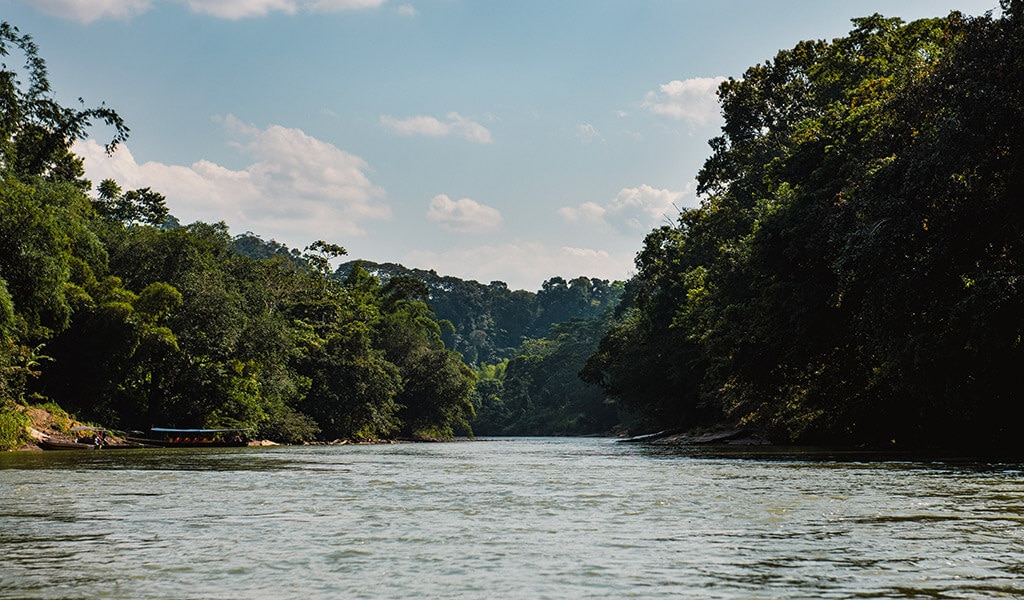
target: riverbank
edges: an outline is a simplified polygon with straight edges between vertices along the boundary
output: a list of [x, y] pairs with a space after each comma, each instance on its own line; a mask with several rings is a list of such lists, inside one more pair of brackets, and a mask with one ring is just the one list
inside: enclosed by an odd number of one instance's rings
[[[39, 443], [47, 439], [63, 442], [76, 442], [78, 437], [75, 433], [75, 427], [103, 427], [86, 423], [78, 420], [55, 405], [44, 405], [34, 406], [16, 405], [15, 410], [29, 419], [25, 429], [25, 442], [7, 451], [19, 451], [36, 452], [44, 450]], [[310, 446], [371, 445], [446, 441], [438, 439], [419, 439], [403, 438], [388, 440], [349, 440], [339, 439], [328, 441], [307, 441], [296, 445]], [[106, 440], [109, 444], [116, 445], [126, 443], [124, 438], [107, 429]], [[282, 445], [269, 439], [249, 440], [248, 445], [258, 447], [275, 446]]]
[[87, 426], [62, 410], [53, 410], [57, 407], [16, 405], [16, 409], [28, 418], [29, 423], [26, 427], [26, 434], [28, 438], [22, 445], [12, 450], [19, 451], [43, 451], [38, 443], [47, 438], [62, 441], [72, 442], [77, 437], [72, 434], [72, 427]]
[[[89, 437], [92, 432], [104, 431], [104, 444], [115, 446], [126, 444], [124, 437], [102, 426], [81, 421], [54, 404], [48, 403], [40, 405], [15, 405], [13, 410], [23, 416], [27, 421], [24, 427], [23, 442], [15, 447], [7, 450], [14, 451], [36, 452], [43, 450], [42, 443], [48, 441], [63, 443], [76, 443], [82, 437]], [[262, 440], [253, 443], [257, 445], [277, 445], [272, 442]]]
[[624, 443], [641, 443], [666, 446], [707, 445], [767, 446], [772, 444], [755, 430], [746, 428], [725, 428], [712, 430], [702, 429], [685, 430], [677, 429], [665, 430], [653, 433], [624, 438], [618, 441]]

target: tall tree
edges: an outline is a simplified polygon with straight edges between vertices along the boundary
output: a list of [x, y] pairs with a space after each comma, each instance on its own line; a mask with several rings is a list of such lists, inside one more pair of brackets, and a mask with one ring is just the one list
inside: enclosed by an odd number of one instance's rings
[[0, 58], [20, 53], [24, 61], [21, 69], [0, 63], [0, 170], [19, 178], [45, 177], [54, 181], [74, 182], [85, 189], [88, 184], [81, 179], [83, 172], [81, 159], [71, 152], [71, 146], [77, 140], [84, 139], [91, 124], [97, 120], [113, 128], [115, 134], [105, 147], [111, 153], [118, 144], [126, 140], [129, 130], [122, 119], [114, 110], [102, 105], [91, 108], [72, 108], [62, 106], [53, 99], [45, 62], [38, 54], [38, 49], [32, 38], [5, 21], [0, 26]]

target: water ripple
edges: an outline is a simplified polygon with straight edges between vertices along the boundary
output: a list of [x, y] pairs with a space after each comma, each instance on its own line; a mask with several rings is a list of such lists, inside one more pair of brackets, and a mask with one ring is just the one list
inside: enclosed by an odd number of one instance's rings
[[401, 597], [530, 598], [989, 598], [1023, 596], [1024, 482], [1019, 466], [966, 462], [877, 461], [856, 457], [772, 455], [739, 457], [627, 446], [604, 440], [537, 439], [415, 445], [19, 454], [0, 457], [0, 598], [46, 599], [85, 596], [96, 598], [397, 598]]

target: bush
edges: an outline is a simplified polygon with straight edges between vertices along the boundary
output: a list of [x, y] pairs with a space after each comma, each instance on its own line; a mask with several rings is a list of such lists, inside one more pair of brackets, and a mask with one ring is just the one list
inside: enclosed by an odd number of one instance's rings
[[297, 444], [315, 439], [321, 431], [313, 419], [288, 407], [280, 407], [279, 409], [270, 411], [269, 418], [262, 424], [257, 433], [258, 437], [280, 443]]
[[5, 403], [0, 405], [0, 450], [12, 450], [19, 447], [28, 441], [27, 429], [30, 424], [30, 419], [22, 413], [15, 410], [11, 405]]

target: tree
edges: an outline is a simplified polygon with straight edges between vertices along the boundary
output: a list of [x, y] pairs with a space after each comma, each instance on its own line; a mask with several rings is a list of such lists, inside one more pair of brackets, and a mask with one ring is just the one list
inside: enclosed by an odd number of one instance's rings
[[114, 128], [114, 135], [106, 145], [106, 151], [111, 152], [128, 137], [129, 129], [115, 111], [102, 104], [98, 107], [77, 109], [62, 106], [53, 99], [45, 62], [38, 54], [38, 49], [30, 36], [21, 34], [19, 29], [3, 21], [0, 25], [0, 57], [10, 56], [13, 51], [20, 52], [24, 58], [22, 75], [28, 79], [23, 87], [17, 70], [9, 68], [6, 63], [0, 64], [0, 170], [23, 180], [42, 176], [53, 181], [75, 182], [81, 189], [87, 189], [87, 183], [80, 179], [83, 173], [81, 159], [71, 153], [70, 148], [76, 140], [84, 139], [88, 129], [95, 120]]
[[0, 275], [5, 281], [14, 306], [19, 324], [19, 334], [30, 344], [42, 342], [67, 327], [71, 316], [67, 287], [76, 262], [100, 271], [106, 268], [106, 255], [100, 241], [89, 229], [85, 216], [88, 212], [88, 202], [79, 190], [70, 185], [43, 182], [32, 188], [15, 181], [0, 183]]
[[110, 179], [102, 181], [98, 189], [98, 196], [93, 205], [100, 216], [126, 224], [141, 223], [156, 226], [163, 225], [169, 215], [165, 196], [154, 191], [147, 187], [122, 193], [120, 186]]
[[524, 341], [513, 359], [481, 368], [474, 399], [478, 411], [473, 430], [485, 435], [580, 435], [608, 433], [620, 421], [617, 407], [608, 400], [600, 387], [584, 383], [579, 375], [588, 357], [593, 353], [606, 326], [605, 319], [575, 319], [553, 326], [548, 337]]
[[[677, 226], [651, 232], [638, 259], [638, 276], [626, 286], [633, 293], [588, 366], [587, 376], [662, 423], [693, 423], [692, 417], [668, 407], [718, 407], [730, 422], [755, 425], [781, 441], [923, 445], [956, 436], [978, 445], [1009, 444], [1009, 431], [999, 423], [1019, 417], [1021, 402], [1004, 376], [1021, 368], [1019, 313], [1024, 301], [1013, 283], [1020, 273], [1019, 239], [1024, 230], [1016, 202], [1024, 185], [1019, 159], [1023, 108], [1020, 3], [1007, 1], [1003, 18], [951, 16], [908, 23], [875, 15], [855, 20], [850, 35], [828, 42], [803, 42], [719, 88], [726, 123], [697, 179], [707, 199], [699, 209], [681, 213]], [[696, 402], [672, 400], [680, 389]]]
[[311, 377], [311, 388], [299, 407], [315, 419], [326, 439], [376, 440], [389, 437], [399, 428], [397, 396], [401, 388], [401, 378], [398, 368], [386, 360], [383, 351], [373, 349], [371, 332], [365, 323], [351, 322], [324, 340], [317, 340], [308, 348], [300, 362], [300, 368]]
[[377, 345], [384, 350], [386, 358], [398, 367], [402, 375], [402, 388], [396, 400], [401, 407], [398, 414], [402, 424], [402, 432], [410, 437], [448, 438], [454, 435], [456, 426], [467, 433], [472, 433], [469, 422], [474, 413], [471, 396], [475, 376], [462, 361], [460, 354], [445, 348], [441, 338], [441, 324], [437, 322], [432, 311], [424, 301], [428, 293], [425, 284], [413, 278], [400, 276], [391, 279], [381, 290], [383, 297], [381, 316], [377, 329]]

